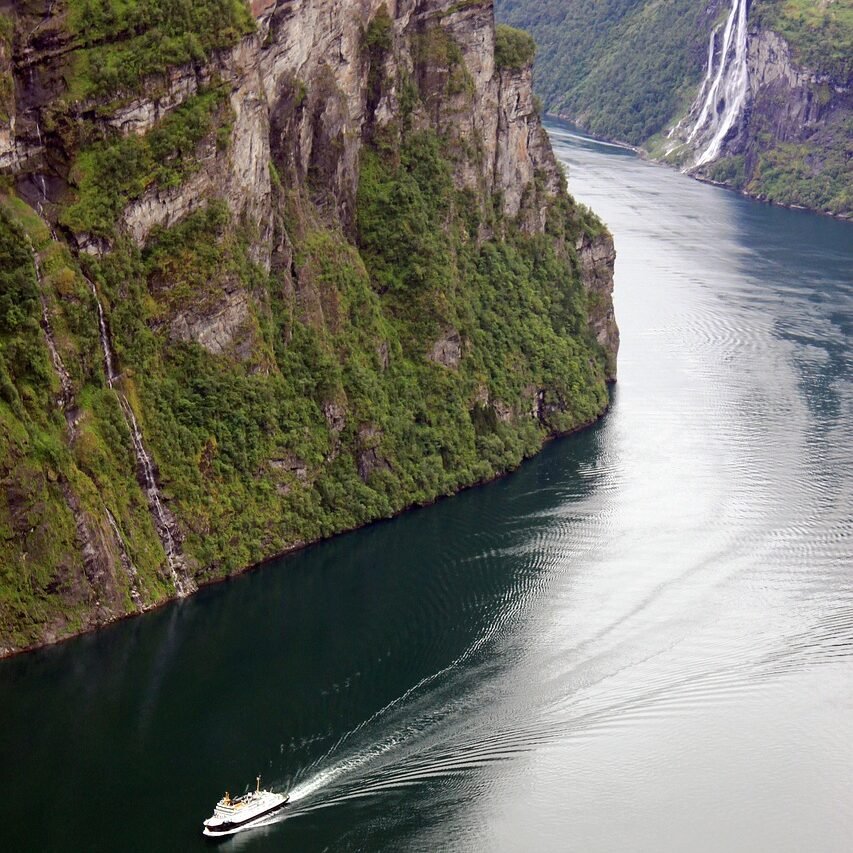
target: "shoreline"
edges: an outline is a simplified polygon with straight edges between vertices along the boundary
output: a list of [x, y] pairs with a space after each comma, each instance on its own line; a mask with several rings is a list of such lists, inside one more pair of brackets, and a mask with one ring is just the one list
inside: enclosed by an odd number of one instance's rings
[[[511, 475], [536, 456], [549, 444], [560, 439], [564, 439], [588, 429], [600, 422], [610, 410], [613, 401], [609, 398], [607, 404], [597, 416], [565, 432], [549, 433], [545, 435], [538, 450], [530, 456], [524, 456], [516, 466], [479, 481], [461, 487], [449, 494], [437, 496], [429, 501], [409, 504], [391, 515], [377, 518], [360, 525], [343, 529], [319, 539], [295, 543], [284, 550], [222, 577], [215, 577], [200, 582], [194, 592], [186, 596], [170, 596], [159, 602], [148, 605], [137, 611], [120, 614], [106, 621], [90, 625], [58, 638], [18, 648], [0, 648], [0, 663], [15, 657], [53, 647], [159, 610], [173, 604], [178, 604], [193, 597], [202, 590], [215, 585], [219, 585], [263, 569], [271, 564], [312, 547], [320, 545], [337, 537], [396, 519], [408, 513], [433, 506], [441, 501], [451, 499], [465, 491], [489, 485]], [[607, 382], [609, 389], [616, 380]]]
[[582, 126], [572, 117], [563, 114], [544, 112], [542, 118], [568, 123], [593, 141], [615, 146], [632, 152], [645, 161], [666, 167], [685, 175], [701, 183], [731, 191], [743, 197], [761, 203], [784, 209], [802, 211], [826, 217], [841, 222], [853, 223], [853, 214], [838, 214], [801, 205], [787, 204], [769, 199], [763, 196], [754, 194], [725, 183], [688, 171], [681, 170], [673, 164], [653, 156], [648, 150], [641, 146], [635, 146], [621, 140], [596, 136]]

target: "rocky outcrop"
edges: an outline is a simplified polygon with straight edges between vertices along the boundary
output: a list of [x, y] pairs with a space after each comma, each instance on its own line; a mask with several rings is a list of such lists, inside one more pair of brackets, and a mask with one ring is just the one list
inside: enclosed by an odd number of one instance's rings
[[382, 430], [374, 424], [362, 425], [359, 431], [358, 441], [359, 447], [357, 457], [357, 465], [359, 477], [367, 484], [376, 471], [390, 471], [391, 467], [386, 458], [382, 455], [381, 446], [383, 435]]
[[457, 369], [462, 359], [463, 351], [463, 345], [462, 340], [458, 332], [454, 329], [450, 329], [440, 338], [433, 345], [429, 354], [429, 359], [437, 364], [453, 369]]
[[[365, 87], [364, 25], [387, 7], [385, 0], [366, 0], [344, 4], [327, 0], [307, 0], [301, 3], [273, 1], [253, 3], [259, 30], [205, 65], [179, 66], [152, 80], [143, 92], [104, 116], [96, 101], [71, 105], [68, 124], [91, 119], [119, 133], [141, 135], [212, 82], [229, 87], [233, 118], [230, 148], [223, 153], [209, 140], [197, 155], [203, 167], [179, 188], [165, 191], [154, 188], [130, 204], [123, 215], [123, 226], [141, 246], [153, 229], [177, 222], [213, 195], [226, 199], [233, 212], [261, 225], [257, 246], [262, 258], [271, 236], [269, 156], [286, 165], [289, 179], [321, 186], [343, 222], [351, 222], [358, 176], [359, 152], [368, 124], [390, 122], [399, 112], [400, 91], [394, 84], [373, 104]], [[379, 58], [384, 75], [393, 80], [412, 74], [437, 91], [426, 111], [415, 117], [415, 123], [438, 127], [458, 137], [459, 144], [481, 149], [478, 168], [460, 157], [456, 177], [458, 184], [488, 194], [499, 193], [507, 216], [516, 217], [529, 197], [534, 176], [542, 176], [547, 194], [559, 192], [560, 172], [533, 103], [531, 68], [498, 70], [494, 62], [494, 14], [491, 0], [461, 3], [450, 0], [400, 0], [392, 5], [393, 48]], [[48, 104], [37, 99], [28, 106], [23, 137], [13, 121], [0, 142], [0, 168], [17, 169], [31, 153], [32, 132], [41, 126]], [[434, 51], [437, 31], [462, 47], [460, 66], [452, 56], [444, 68], [424, 56], [424, 39]], [[36, 79], [55, 77], [62, 52], [34, 64]], [[542, 229], [544, 212], [541, 204], [525, 213], [528, 230]], [[444, 89], [448, 74], [460, 74], [459, 94], [448, 98]], [[78, 235], [81, 245], [91, 245], [84, 235]]]
[[202, 312], [195, 308], [181, 311], [171, 320], [170, 331], [173, 341], [194, 341], [213, 355], [221, 355], [233, 349], [235, 356], [242, 361], [250, 357], [255, 341], [253, 324], [251, 320], [250, 296], [237, 282], [229, 282], [223, 290], [221, 300], [217, 301], [211, 309]]
[[[523, 227], [532, 232], [544, 230], [547, 198], [558, 193], [561, 186], [561, 173], [554, 157], [547, 134], [542, 126], [534, 101], [532, 83], [532, 68], [527, 66], [520, 69], [504, 69], [500, 70], [498, 125], [495, 149], [495, 182], [503, 195], [504, 211], [510, 216], [521, 216]], [[537, 177], [543, 181], [545, 193], [538, 197], [530, 191]]]
[[853, 89], [847, 80], [836, 79], [801, 66], [794, 61], [789, 44], [775, 32], [765, 29], [751, 31], [748, 44], [750, 104], [741, 134], [728, 145], [729, 154], [745, 154], [747, 178], [754, 174], [763, 150], [784, 143], [805, 144], [811, 148], [813, 165], [820, 172], [821, 153], [833, 140], [841, 147], [849, 136], [850, 119], [853, 114]]
[[749, 122], [759, 122], [763, 130], [769, 130], [776, 142], [797, 141], [807, 139], [822, 125], [853, 111], [853, 92], [848, 81], [837, 79], [828, 74], [821, 74], [797, 64], [792, 57], [789, 44], [775, 32], [765, 29], [757, 29], [750, 32], [748, 42], [749, 85], [752, 105], [749, 117]]
[[619, 330], [616, 322], [612, 299], [614, 284], [614, 271], [616, 254], [612, 236], [606, 232], [592, 236], [583, 233], [576, 244], [576, 248], [582, 281], [588, 295], [590, 326], [599, 344], [608, 355], [608, 380], [615, 381], [617, 358], [619, 346]]

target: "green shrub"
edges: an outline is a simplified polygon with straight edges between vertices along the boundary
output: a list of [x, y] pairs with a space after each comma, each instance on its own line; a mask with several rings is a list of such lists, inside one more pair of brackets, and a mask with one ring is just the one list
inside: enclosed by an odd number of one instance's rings
[[498, 68], [518, 70], [531, 64], [535, 56], [536, 50], [536, 44], [533, 37], [525, 31], [500, 23], [496, 28], [495, 41], [495, 61]]
[[69, 0], [67, 22], [70, 33], [80, 48], [75, 52], [68, 80], [71, 98], [103, 97], [122, 92], [135, 91], [147, 77], [167, 71], [168, 67], [206, 60], [213, 51], [230, 46], [254, 29], [255, 23], [245, 0], [85, 0]]
[[62, 223], [77, 232], [84, 232], [107, 237], [112, 235], [121, 212], [131, 200], [139, 197], [150, 187], [155, 185], [164, 189], [176, 187], [199, 166], [195, 156], [198, 143], [219, 126], [226, 125], [231, 118], [223, 89], [212, 89], [194, 96], [163, 119], [161, 123], [143, 136], [132, 135], [94, 144], [79, 153], [71, 171], [71, 180], [76, 186], [76, 198], [61, 214]]

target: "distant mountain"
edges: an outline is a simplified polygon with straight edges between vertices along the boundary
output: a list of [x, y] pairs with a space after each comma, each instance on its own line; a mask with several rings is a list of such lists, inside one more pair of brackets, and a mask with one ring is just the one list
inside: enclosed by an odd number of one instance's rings
[[853, 0], [731, 0], [670, 0], [667, 4], [645, 0], [497, 0], [498, 18], [530, 31], [539, 45], [536, 87], [547, 111], [573, 120], [594, 134], [643, 147], [652, 155], [690, 170], [699, 177], [727, 184], [757, 197], [783, 204], [804, 206], [846, 217], [853, 215], [853, 93]]

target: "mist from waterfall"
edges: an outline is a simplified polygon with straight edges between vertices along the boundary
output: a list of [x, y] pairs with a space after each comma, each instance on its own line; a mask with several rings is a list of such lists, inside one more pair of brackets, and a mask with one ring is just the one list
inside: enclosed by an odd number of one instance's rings
[[747, 37], [747, 12], [748, 0], [733, 0], [731, 10], [724, 26], [721, 45], [717, 51], [718, 26], [712, 31], [709, 42], [708, 64], [704, 80], [690, 114], [696, 117], [686, 141], [700, 151], [693, 167], [701, 166], [716, 159], [719, 155], [723, 142], [741, 115], [748, 93]]

